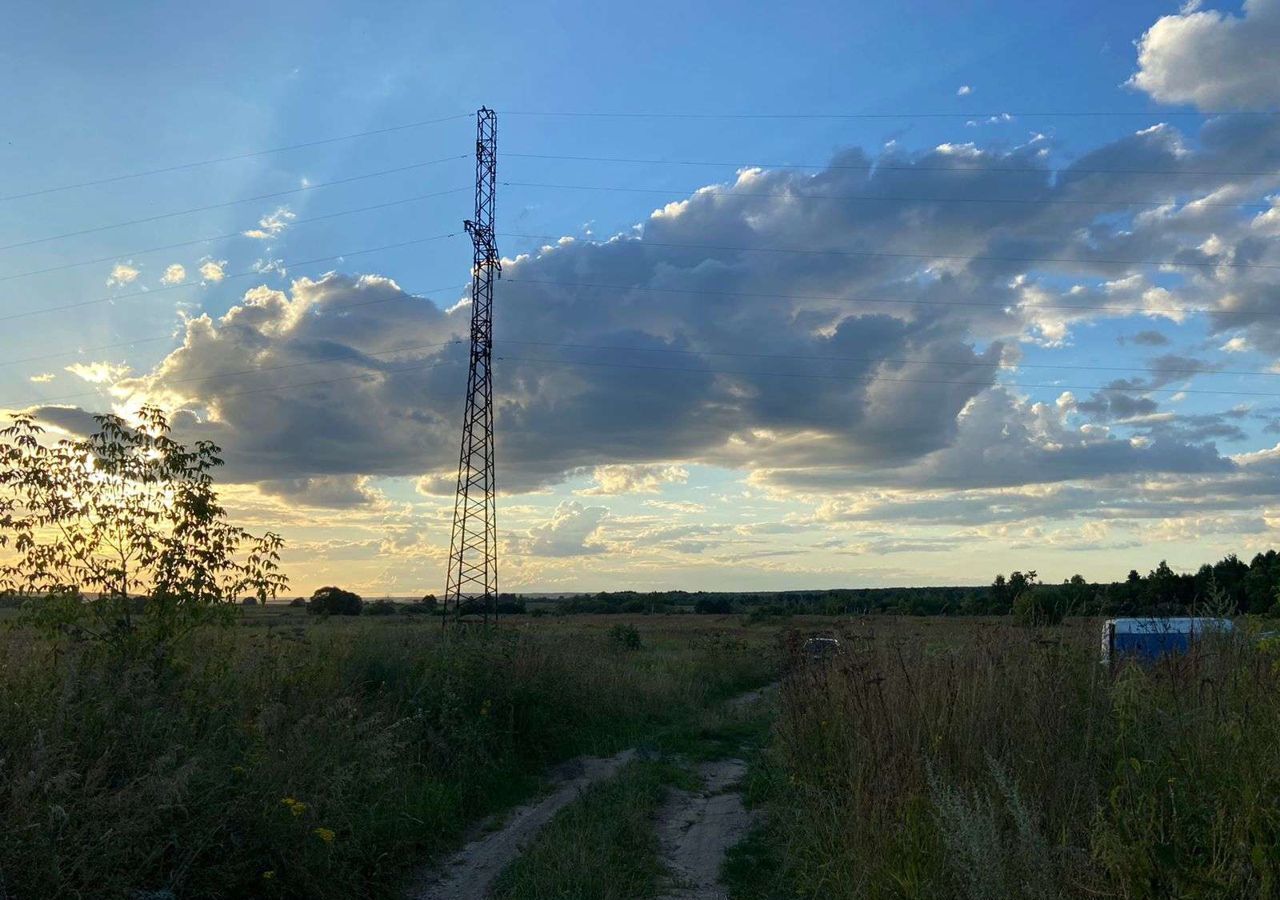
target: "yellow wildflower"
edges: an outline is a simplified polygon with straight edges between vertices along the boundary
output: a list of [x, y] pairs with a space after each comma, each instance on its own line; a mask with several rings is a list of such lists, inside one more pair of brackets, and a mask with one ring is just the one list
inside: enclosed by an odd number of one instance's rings
[[308, 809], [307, 804], [292, 797], [284, 797], [281, 801], [284, 806], [289, 809], [293, 816], [297, 817], [302, 815]]
[[322, 827], [313, 828], [313, 833], [326, 844], [332, 844], [336, 836], [334, 831], [328, 828]]
[[271, 880], [275, 878], [276, 874], [275, 870], [267, 870], [262, 873], [263, 880]]

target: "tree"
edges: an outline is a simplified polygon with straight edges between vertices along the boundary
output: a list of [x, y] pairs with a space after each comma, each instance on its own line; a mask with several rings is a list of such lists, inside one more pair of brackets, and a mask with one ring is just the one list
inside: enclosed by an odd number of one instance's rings
[[332, 586], [326, 586], [318, 589], [314, 592], [307, 606], [308, 612], [315, 614], [355, 616], [360, 614], [364, 604], [362, 598], [355, 593]]
[[278, 571], [282, 538], [270, 532], [259, 538], [229, 523], [214, 488], [212, 470], [222, 464], [217, 446], [202, 440], [190, 449], [171, 438], [168, 422], [159, 408], [143, 407], [133, 425], [114, 415], [95, 416], [99, 431], [86, 438], [51, 439], [32, 415], [14, 415], [10, 426], [0, 431], [0, 547], [11, 551], [9, 560], [0, 565], [0, 590], [45, 601], [27, 605], [34, 620], [84, 637], [99, 638], [123, 645], [142, 639], [163, 643], [232, 606], [245, 591], [263, 603], [287, 587], [287, 578]]
[[433, 594], [426, 594], [417, 602], [428, 611], [433, 612], [437, 610], [439, 603], [438, 598]]

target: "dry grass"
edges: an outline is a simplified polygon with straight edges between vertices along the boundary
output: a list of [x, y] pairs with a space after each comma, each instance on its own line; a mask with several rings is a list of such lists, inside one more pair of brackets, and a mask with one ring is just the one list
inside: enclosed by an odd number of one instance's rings
[[780, 872], [772, 893], [827, 898], [1240, 897], [1271, 896], [1280, 855], [1280, 675], [1274, 653], [1245, 642], [1217, 645], [1178, 663], [1110, 672], [1098, 665], [1095, 623], [1081, 622], [1042, 632], [971, 621], [877, 619], [845, 625], [847, 655], [832, 666], [801, 671], [785, 685], [782, 711], [756, 794], [769, 800], [773, 822], [765, 850], [778, 858]]

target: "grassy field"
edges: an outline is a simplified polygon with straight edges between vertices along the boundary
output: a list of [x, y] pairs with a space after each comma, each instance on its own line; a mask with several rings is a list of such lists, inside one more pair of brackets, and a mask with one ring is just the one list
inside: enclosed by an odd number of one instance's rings
[[[322, 620], [286, 607], [247, 610], [237, 627], [199, 631], [168, 666], [122, 665], [102, 648], [51, 642], [23, 629], [1, 632], [0, 679], [0, 897], [396, 897], [411, 869], [456, 847], [475, 824], [537, 793], [540, 773], [571, 756], [639, 748], [639, 760], [562, 811], [495, 887], [501, 899], [655, 897], [663, 881], [651, 819], [670, 786], [689, 786], [696, 761], [746, 753], [752, 760], [747, 799], [764, 811], [764, 824], [731, 854], [724, 871], [736, 900], [799, 898], [1227, 898], [1275, 896], [1280, 854], [1280, 645], [1254, 639], [1218, 645], [1174, 664], [1108, 670], [1097, 663], [1098, 623], [1080, 620], [1050, 629], [1020, 628], [998, 618], [810, 617], [754, 624], [739, 616], [611, 615], [508, 619], [498, 633], [442, 636], [436, 618], [405, 615]], [[793, 667], [775, 702], [744, 715], [722, 701], [778, 677], [786, 646], [819, 631], [839, 633], [845, 653], [829, 665]]]
[[769, 748], [757, 762], [749, 795], [769, 808], [769, 825], [736, 850], [727, 868], [738, 900], [773, 898], [1234, 898], [1275, 896], [1280, 854], [1280, 653], [1265, 641], [1220, 642], [1189, 658], [1153, 667], [1125, 666], [1113, 674], [1097, 663], [1098, 630], [1092, 621], [1039, 631], [989, 621], [879, 618], [841, 624], [847, 654], [833, 664], [802, 672], [788, 680]]
[[537, 791], [539, 774], [552, 764], [581, 753], [606, 754], [627, 747], [695, 744], [707, 711], [726, 697], [775, 678], [774, 634], [686, 616], [636, 619], [634, 635], [616, 618], [506, 623], [497, 634], [442, 637], [436, 618], [402, 616], [316, 621], [286, 609], [248, 610], [239, 627], [199, 631], [164, 668], [140, 662], [126, 667], [100, 647], [52, 642], [22, 629], [0, 633], [0, 817], [0, 896], [22, 900], [55, 897], [316, 897], [395, 896], [409, 870], [457, 845], [472, 823]]

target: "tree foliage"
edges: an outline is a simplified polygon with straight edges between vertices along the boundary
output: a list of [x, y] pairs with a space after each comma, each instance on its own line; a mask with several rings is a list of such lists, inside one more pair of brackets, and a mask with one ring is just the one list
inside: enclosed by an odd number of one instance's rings
[[356, 616], [360, 614], [364, 605], [361, 597], [355, 593], [333, 586], [326, 586], [316, 590], [308, 602], [307, 607], [309, 613], [325, 615], [339, 615]]
[[0, 437], [0, 591], [25, 596], [33, 619], [76, 634], [124, 644], [141, 637], [163, 642], [235, 603], [245, 592], [264, 602], [288, 586], [279, 566], [282, 539], [272, 532], [259, 537], [229, 523], [217, 496], [211, 472], [222, 463], [216, 446], [203, 440], [190, 449], [171, 438], [168, 422], [160, 409], [145, 407], [133, 425], [114, 415], [97, 416], [98, 431], [87, 438], [52, 439], [31, 415], [16, 415]]

